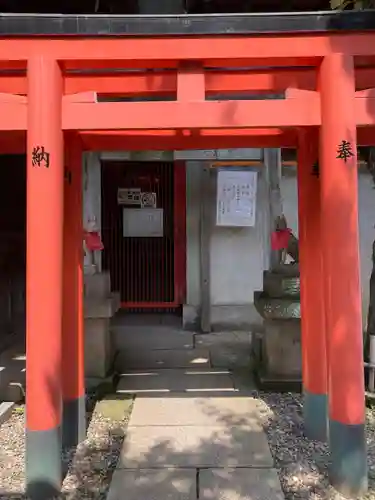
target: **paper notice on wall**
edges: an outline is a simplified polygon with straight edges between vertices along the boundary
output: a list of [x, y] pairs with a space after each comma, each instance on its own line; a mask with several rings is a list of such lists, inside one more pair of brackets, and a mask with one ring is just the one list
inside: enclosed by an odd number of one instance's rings
[[234, 170], [229, 169], [218, 171], [217, 184], [217, 212], [216, 225], [221, 226], [251, 227], [255, 226], [256, 214], [257, 178], [257, 172], [250, 170]]

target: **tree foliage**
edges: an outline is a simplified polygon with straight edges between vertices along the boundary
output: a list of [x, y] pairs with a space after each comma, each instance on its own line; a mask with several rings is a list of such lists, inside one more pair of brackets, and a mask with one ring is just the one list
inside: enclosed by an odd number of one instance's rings
[[330, 5], [332, 9], [339, 10], [355, 10], [368, 9], [375, 8], [375, 0], [330, 0]]

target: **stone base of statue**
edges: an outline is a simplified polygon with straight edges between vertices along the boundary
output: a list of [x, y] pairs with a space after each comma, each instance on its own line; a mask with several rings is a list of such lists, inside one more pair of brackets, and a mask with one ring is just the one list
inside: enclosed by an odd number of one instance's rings
[[265, 390], [278, 391], [300, 391], [302, 375], [300, 312], [300, 289], [299, 268], [297, 264], [285, 264], [279, 266], [274, 270], [264, 272], [263, 291], [255, 294], [254, 300], [258, 313], [262, 316], [264, 327], [263, 332], [255, 335], [254, 341], [255, 371], [256, 378], [260, 387]]

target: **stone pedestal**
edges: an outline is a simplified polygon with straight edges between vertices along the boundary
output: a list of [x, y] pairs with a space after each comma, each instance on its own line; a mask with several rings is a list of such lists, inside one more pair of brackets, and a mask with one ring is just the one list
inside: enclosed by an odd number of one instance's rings
[[296, 264], [282, 266], [271, 272], [267, 270], [264, 274], [264, 291], [256, 293], [254, 302], [258, 312], [262, 316], [264, 324], [264, 332], [257, 336], [255, 353], [256, 359], [256, 374], [259, 382], [265, 389], [276, 390], [295, 390], [300, 388], [302, 375], [300, 312], [300, 287], [299, 270]]
[[111, 293], [111, 286], [109, 273], [85, 274], [84, 290], [85, 302], [84, 301], [85, 321], [85, 378], [105, 379], [113, 363], [114, 354], [110, 334], [110, 320], [118, 310], [120, 306], [120, 297], [118, 293]]

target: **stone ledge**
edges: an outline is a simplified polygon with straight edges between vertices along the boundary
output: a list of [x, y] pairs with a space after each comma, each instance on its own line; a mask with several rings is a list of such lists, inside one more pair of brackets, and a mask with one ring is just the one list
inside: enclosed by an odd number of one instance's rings
[[0, 403], [0, 425], [1, 425], [7, 421], [10, 417], [15, 407], [15, 402], [4, 402]]
[[85, 319], [91, 319], [112, 318], [120, 308], [120, 294], [116, 292], [111, 294], [107, 297], [103, 299], [98, 297], [86, 297], [84, 303], [84, 315]]
[[84, 277], [84, 289], [85, 297], [90, 298], [100, 298], [104, 299], [111, 295], [111, 285], [110, 274], [107, 272], [101, 272], [103, 273], [87, 274]]
[[[210, 310], [211, 328], [212, 332], [235, 331], [241, 331], [245, 332], [249, 331], [262, 329], [262, 319], [256, 310], [253, 302], [242, 304], [215, 304], [211, 306]], [[183, 326], [184, 330], [199, 333], [201, 332], [200, 321], [200, 311], [198, 306], [188, 305], [184, 305], [184, 311]]]

